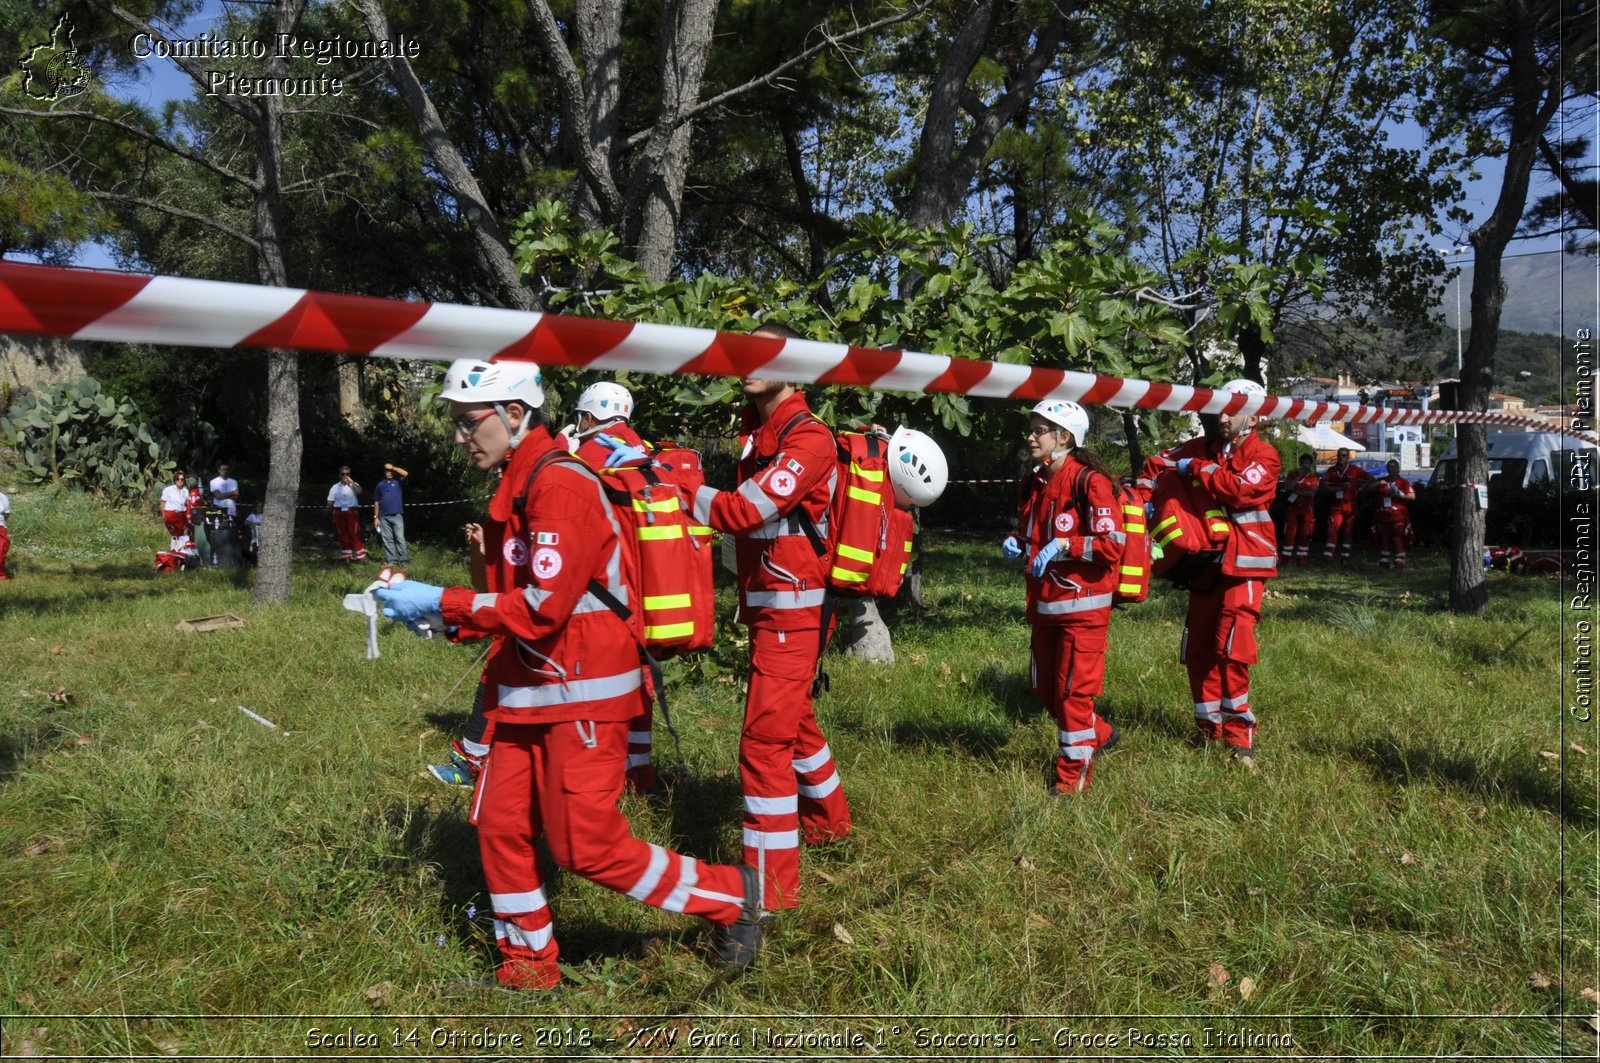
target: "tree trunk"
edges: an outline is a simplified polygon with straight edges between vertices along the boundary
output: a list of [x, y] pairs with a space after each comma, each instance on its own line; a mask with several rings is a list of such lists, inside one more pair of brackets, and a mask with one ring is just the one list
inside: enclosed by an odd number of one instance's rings
[[1132, 410], [1125, 410], [1120, 413], [1126, 441], [1130, 465], [1130, 475], [1138, 477], [1143, 468], [1144, 459], [1138, 433], [1139, 424], [1137, 415]]
[[[987, 107], [976, 101], [966, 82], [986, 52], [996, 16], [994, 0], [972, 0], [967, 16], [936, 76], [918, 150], [909, 220], [920, 226], [949, 224], [1001, 129], [1029, 102], [1040, 77], [1058, 52], [1066, 29], [1066, 18], [1059, 4], [1048, 23], [1032, 34], [1033, 49], [1006, 79], [1001, 96]], [[963, 111], [971, 115], [971, 127], [966, 141], [956, 150], [957, 127]]]
[[869, 597], [839, 599], [840, 637], [845, 655], [873, 663], [894, 664], [895, 657], [891, 635], [879, 612], [877, 599]]
[[[261, 546], [253, 598], [255, 605], [287, 603], [291, 596], [293, 544], [302, 452], [299, 410], [299, 356], [293, 351], [275, 349], [269, 352], [267, 369], [269, 468]], [[255, 124], [257, 190], [253, 201], [258, 273], [262, 285], [287, 286], [288, 279], [281, 237], [280, 191], [281, 187], [283, 96], [268, 93], [255, 100], [258, 118]], [[277, 33], [292, 34], [303, 10], [304, 0], [289, 0], [276, 7]], [[267, 78], [287, 77], [287, 61], [273, 50], [264, 68]]]
[[338, 394], [340, 415], [345, 424], [357, 430], [363, 427], [367, 419], [361, 400], [360, 389], [361, 364], [357, 359], [342, 359], [338, 365]]
[[[1564, 85], [1560, 68], [1544, 70], [1535, 43], [1538, 11], [1516, 4], [1508, 45], [1505, 83], [1510, 89], [1510, 98], [1498, 115], [1508, 129], [1502, 184], [1492, 213], [1469, 237], [1474, 248], [1474, 276], [1470, 299], [1472, 320], [1462, 362], [1459, 409], [1486, 411], [1492, 386], [1499, 325], [1506, 290], [1502, 273], [1502, 258], [1525, 210], [1531, 170], [1538, 152], [1538, 143], [1560, 106]], [[1487, 428], [1481, 425], [1458, 426], [1458, 482], [1454, 488], [1456, 521], [1448, 605], [1454, 613], [1479, 614], [1487, 603], [1487, 589], [1481, 557], [1485, 546], [1486, 513], [1478, 507], [1475, 485], [1488, 483]]]
[[[606, 173], [614, 175], [619, 148], [622, 47], [623, 0], [577, 0], [573, 28], [583, 65], [581, 78], [586, 127], [574, 131], [573, 135], [584, 139], [584, 149], [592, 159], [602, 162]], [[620, 227], [620, 219], [612, 215], [617, 206], [614, 187], [610, 203], [596, 195], [594, 182], [580, 180], [576, 195], [576, 211], [590, 228]]]
[[[523, 310], [538, 309], [537, 301], [517, 272], [507, 238], [463, 156], [448, 133], [427, 92], [404, 55], [387, 60], [390, 79], [405, 102], [427, 150], [448, 184], [463, 218], [471, 230], [478, 257], [488, 278], [510, 307]], [[389, 23], [379, 0], [357, 0], [361, 14], [374, 40], [390, 40]]]
[[663, 20], [659, 67], [659, 102], [653, 128], [630, 174], [624, 199], [625, 237], [637, 261], [653, 280], [665, 280], [673, 261], [684, 184], [689, 166], [692, 121], [681, 121], [682, 114], [698, 102], [703, 74], [709, 56], [717, 11], [717, 0], [667, 0], [662, 7]]

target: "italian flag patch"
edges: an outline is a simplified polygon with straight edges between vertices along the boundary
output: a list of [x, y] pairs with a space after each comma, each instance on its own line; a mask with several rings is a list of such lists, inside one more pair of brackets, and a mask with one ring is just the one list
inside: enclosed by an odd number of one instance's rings
[[551, 546], [558, 545], [559, 541], [559, 533], [541, 532], [536, 534], [536, 545], [541, 546]]

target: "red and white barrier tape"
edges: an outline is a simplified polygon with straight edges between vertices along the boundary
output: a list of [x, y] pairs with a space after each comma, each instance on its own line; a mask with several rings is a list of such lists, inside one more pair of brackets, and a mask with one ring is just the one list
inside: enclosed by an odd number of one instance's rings
[[0, 333], [34, 334], [92, 340], [226, 348], [287, 348], [380, 357], [447, 361], [465, 357], [532, 360], [542, 364], [669, 374], [758, 375], [804, 383], [839, 384], [893, 391], [954, 393], [1033, 402], [1048, 398], [1115, 407], [1199, 413], [1248, 413], [1307, 422], [1342, 421], [1404, 425], [1471, 423], [1563, 433], [1596, 444], [1600, 437], [1532, 418], [1497, 412], [1404, 410], [1229, 392], [1079, 372], [666, 325], [621, 322], [475, 306], [413, 302], [233, 283], [0, 262]]

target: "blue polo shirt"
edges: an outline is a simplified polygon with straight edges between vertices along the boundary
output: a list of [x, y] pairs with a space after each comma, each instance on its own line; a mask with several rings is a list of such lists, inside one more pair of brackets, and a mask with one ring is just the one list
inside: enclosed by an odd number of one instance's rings
[[374, 490], [380, 516], [398, 515], [402, 513], [402, 485], [399, 477], [393, 479], [385, 478], [377, 482]]

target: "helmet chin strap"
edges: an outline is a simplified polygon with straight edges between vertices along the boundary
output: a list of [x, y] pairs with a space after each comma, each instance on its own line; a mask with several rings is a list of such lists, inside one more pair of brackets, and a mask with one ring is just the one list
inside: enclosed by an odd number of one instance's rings
[[520, 443], [535, 420], [532, 415], [533, 411], [524, 404], [524, 414], [520, 427], [513, 429], [503, 403], [493, 403], [493, 408], [500, 419], [507, 432], [510, 450], [514, 450]]
[[[1070, 454], [1078, 446], [1075, 442], [1070, 446], [1059, 446], [1051, 452], [1049, 462], [1052, 467], [1064, 457]], [[1059, 429], [1055, 432], [1058, 442], [1070, 436], [1067, 429]]]
[[595, 421], [588, 430], [578, 430], [576, 434], [579, 440], [586, 440], [597, 434], [613, 427], [619, 422], [625, 421], [625, 418], [617, 417], [604, 422]]

